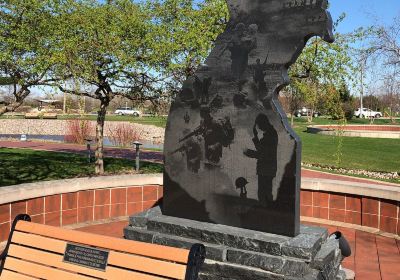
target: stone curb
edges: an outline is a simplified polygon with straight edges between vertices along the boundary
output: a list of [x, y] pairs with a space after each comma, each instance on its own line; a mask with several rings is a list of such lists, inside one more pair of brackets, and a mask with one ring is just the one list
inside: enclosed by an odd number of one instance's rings
[[350, 194], [391, 200], [400, 201], [400, 187], [396, 186], [374, 184], [370, 183], [366, 183], [326, 179], [316, 178], [302, 178], [301, 183], [301, 189], [304, 190], [323, 191], [327, 192], [340, 193]]
[[135, 175], [101, 176], [59, 180], [23, 184], [3, 187], [0, 188], [0, 205], [4, 204], [38, 197], [54, 195], [64, 193], [69, 193], [84, 190], [89, 190], [107, 188], [111, 188], [131, 186], [150, 185], [162, 185], [163, 181], [162, 174], [137, 174]]
[[[163, 174], [136, 174], [134, 175], [101, 176], [48, 181], [8, 186], [0, 188], [0, 204], [2, 204], [39, 197], [64, 193], [75, 192], [83, 190], [144, 185], [163, 185]], [[324, 192], [342, 193], [386, 199], [394, 201], [400, 201], [400, 187], [395, 186], [337, 180], [302, 177], [301, 190], [326, 191]]]

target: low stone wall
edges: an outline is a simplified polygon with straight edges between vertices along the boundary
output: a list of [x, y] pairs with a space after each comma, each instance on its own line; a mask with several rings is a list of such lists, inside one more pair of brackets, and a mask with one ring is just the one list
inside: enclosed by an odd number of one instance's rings
[[[0, 134], [21, 134], [44, 135], [65, 135], [68, 131], [68, 120], [55, 120], [33, 119], [0, 119]], [[104, 136], [109, 136], [109, 131], [114, 129], [118, 124], [127, 124], [131, 126], [136, 130], [140, 131], [142, 135], [141, 139], [151, 141], [155, 140], [159, 141], [163, 141], [164, 137], [164, 128], [158, 127], [151, 125], [145, 125], [127, 122], [115, 122], [105, 121]], [[91, 121], [92, 126], [95, 128], [96, 121]], [[95, 131], [93, 128], [93, 134]]]
[[[0, 242], [7, 239], [12, 221], [17, 214], [24, 213], [31, 215], [34, 222], [58, 226], [69, 226], [80, 223], [131, 215], [151, 208], [163, 195], [162, 174], [153, 174], [149, 175], [132, 175], [110, 176], [60, 180], [10, 186], [0, 188]], [[321, 179], [303, 178], [301, 196], [301, 214], [303, 219], [310, 217], [317, 220], [321, 223], [337, 222], [346, 223], [350, 226], [355, 226], [369, 231], [389, 233], [400, 239], [400, 187]]]
[[396, 139], [400, 139], [400, 126], [388, 125], [347, 125], [342, 127], [334, 125], [316, 125], [312, 126], [307, 126], [307, 132], [309, 133], [327, 135], [338, 135], [339, 132], [341, 136], [351, 137], [356, 137], [379, 138]]
[[129, 215], [141, 212], [154, 206], [163, 195], [161, 184], [162, 180], [162, 175], [128, 175], [126, 176], [116, 176], [62, 180], [20, 185], [0, 188], [0, 242], [7, 240], [12, 221], [16, 215], [23, 213], [31, 215], [33, 222], [56, 226], [64, 226]]
[[344, 223], [351, 225], [358, 226], [372, 232], [381, 232], [393, 234], [400, 238], [400, 186], [378, 185], [362, 183], [319, 179], [304, 178], [302, 181], [301, 202], [301, 216], [319, 219], [322, 223], [329, 221]]
[[338, 130], [341, 129], [347, 130], [364, 131], [377, 131], [396, 132], [400, 132], [400, 126], [396, 125], [346, 125], [342, 127], [343, 126], [333, 125], [319, 125], [317, 126], [312, 126], [314, 127], [330, 129]]

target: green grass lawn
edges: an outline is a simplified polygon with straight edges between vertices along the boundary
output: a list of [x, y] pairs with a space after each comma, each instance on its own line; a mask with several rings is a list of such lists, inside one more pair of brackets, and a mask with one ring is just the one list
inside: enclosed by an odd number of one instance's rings
[[[345, 137], [321, 135], [306, 133], [306, 128], [308, 124], [305, 118], [298, 118], [295, 122], [294, 128], [296, 132], [300, 137], [303, 145], [302, 156], [302, 162], [330, 166], [342, 167], [348, 169], [360, 169], [373, 171], [396, 172], [400, 172], [400, 139], [394, 139], [365, 138], [357, 137]], [[317, 118], [313, 124], [318, 124], [335, 123], [332, 120]], [[375, 120], [374, 124], [389, 124], [391, 120], [383, 120]], [[355, 119], [351, 124], [360, 123], [368, 123], [368, 120]]]
[[[314, 124], [334, 124], [338, 122], [325, 118], [314, 118], [313, 123], [307, 123], [307, 118], [295, 118], [294, 128], [302, 141], [302, 162], [322, 166], [331, 166], [349, 169], [358, 169], [383, 172], [400, 172], [400, 139], [383, 139], [352, 137], [342, 137], [312, 134], [306, 133], [306, 126]], [[0, 185], [9, 185], [35, 181], [87, 176], [93, 175], [94, 167], [87, 164], [85, 158], [77, 155], [20, 150], [0, 149]], [[156, 125], [160, 127], [165, 127], [167, 118], [159, 117], [152, 117], [136, 118], [129, 116], [107, 116], [107, 121], [131, 121], [144, 124]], [[110, 174], [132, 170], [134, 163], [128, 160], [116, 159], [106, 159], [106, 172]], [[145, 172], [161, 172], [162, 165], [148, 165], [143, 167]], [[353, 119], [347, 124], [368, 124], [370, 120], [362, 119]], [[391, 120], [378, 119], [373, 122], [377, 125], [391, 124]], [[89, 119], [95, 119], [95, 116], [85, 116]], [[396, 124], [400, 124], [399, 119]]]
[[[0, 186], [4, 186], [41, 181], [91, 176], [94, 175], [94, 163], [89, 164], [86, 157], [74, 154], [42, 151], [37, 151], [26, 149], [14, 149], [0, 148]], [[106, 174], [114, 174], [133, 173], [135, 166], [134, 160], [105, 158], [105, 170]], [[141, 162], [141, 173], [158, 173], [162, 172], [163, 168], [161, 164]]]

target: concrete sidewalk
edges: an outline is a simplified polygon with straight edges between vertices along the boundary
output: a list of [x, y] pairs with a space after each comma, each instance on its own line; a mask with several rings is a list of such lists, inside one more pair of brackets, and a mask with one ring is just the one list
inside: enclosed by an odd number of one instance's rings
[[[71, 153], [86, 154], [86, 146], [84, 145], [60, 143], [54, 143], [30, 141], [23, 142], [19, 141], [0, 141], [0, 148], [24, 148], [45, 151], [64, 152]], [[315, 178], [345, 181], [380, 185], [395, 186], [400, 187], [400, 185], [376, 180], [359, 178], [345, 175], [339, 175], [323, 172], [306, 169], [302, 168], [302, 177], [309, 178]], [[133, 149], [106, 147], [104, 150], [105, 157], [135, 159], [135, 153]], [[163, 163], [163, 152], [143, 150], [140, 154], [141, 160]]]

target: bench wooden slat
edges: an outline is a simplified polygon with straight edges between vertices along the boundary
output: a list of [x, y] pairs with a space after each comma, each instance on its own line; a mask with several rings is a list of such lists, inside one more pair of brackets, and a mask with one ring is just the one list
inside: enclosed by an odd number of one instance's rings
[[7, 269], [17, 271], [21, 271], [25, 274], [35, 277], [46, 279], [54, 279], [83, 280], [93, 280], [94, 278], [72, 273], [57, 269], [37, 264], [22, 260], [16, 259], [12, 257], [7, 257], [5, 263], [4, 268]]
[[155, 258], [167, 260], [182, 263], [186, 263], [188, 258], [188, 251], [183, 249], [176, 248], [128, 240], [110, 237], [101, 236], [94, 234], [82, 232], [76, 235], [76, 231], [66, 229], [62, 229], [24, 221], [19, 221], [16, 226], [16, 230], [40, 235], [63, 240], [71, 242], [84, 244], [119, 251], [123, 251], [134, 254], [143, 255]]
[[[185, 265], [174, 263], [148, 258], [141, 256], [137, 256], [114, 251], [110, 251], [108, 261], [108, 265], [112, 265], [149, 273], [176, 279], [184, 279], [186, 269]], [[58, 258], [62, 261], [62, 254], [64, 254], [67, 242], [53, 239], [37, 235], [20, 232], [14, 232], [13, 243], [10, 247], [8, 254], [9, 255], [34, 261], [36, 258], [24, 257], [34, 254], [44, 253], [37, 250], [22, 247], [22, 248], [14, 243], [37, 248], [43, 250], [54, 252], [60, 254], [55, 256], [58, 260]], [[48, 263], [57, 267], [60, 267], [57, 261], [57, 265], [45, 260], [40, 260], [39, 263]], [[93, 276], [96, 276], [100, 274], [94, 273]], [[47, 255], [43, 255], [44, 259]], [[32, 252], [28, 254], [29, 250]], [[12, 248], [18, 248], [13, 250]], [[49, 253], [48, 255], [53, 255]]]
[[35, 278], [28, 276], [24, 275], [11, 271], [7, 270], [3, 270], [0, 277], [1, 280], [36, 280], [39, 278]]
[[110, 252], [109, 259], [109, 264], [117, 265], [122, 267], [141, 271], [171, 278], [178, 279], [184, 279], [186, 271], [186, 265], [184, 265], [168, 262], [164, 262], [156, 260], [122, 253], [114, 252]]
[[43, 264], [66, 270], [84, 274], [95, 277], [110, 279], [117, 279], [126, 278], [130, 279], [151, 280], [164, 280], [168, 278], [166, 278], [150, 275], [118, 268], [110, 266], [109, 265], [105, 271], [96, 270], [64, 262], [63, 261], [63, 256], [58, 254], [51, 253], [37, 250], [13, 244], [10, 247], [8, 255], [25, 260]]

